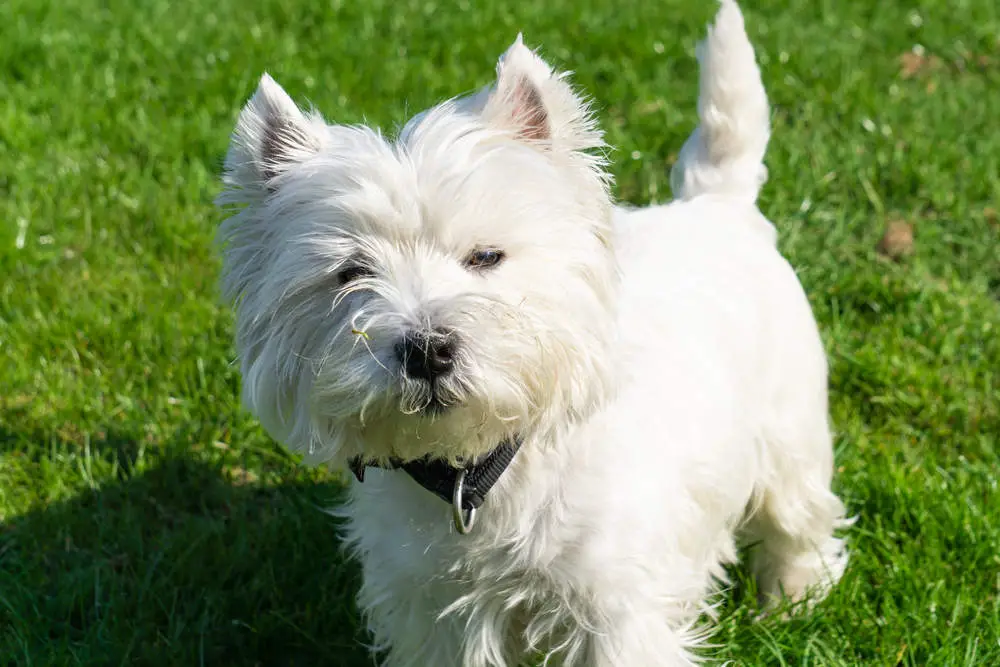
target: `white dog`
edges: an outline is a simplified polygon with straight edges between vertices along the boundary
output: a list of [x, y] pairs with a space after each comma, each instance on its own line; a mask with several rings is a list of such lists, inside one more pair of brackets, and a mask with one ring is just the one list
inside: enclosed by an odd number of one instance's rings
[[705, 631], [699, 622], [742, 543], [748, 544], [761, 596], [817, 599], [842, 575], [847, 555], [834, 530], [846, 524], [843, 505], [831, 491], [832, 461], [824, 350], [806, 298], [793, 270], [776, 249], [776, 232], [754, 204], [767, 172], [762, 162], [769, 136], [768, 103], [738, 7], [725, 0], [701, 50], [700, 126], [686, 143], [671, 178], [677, 202], [638, 210], [615, 208], [610, 196], [601, 134], [584, 100], [518, 39], [499, 61], [496, 84], [473, 96], [446, 102], [413, 118], [394, 139], [366, 127], [328, 125], [316, 113], [303, 113], [267, 75], [239, 118], [226, 164], [224, 203], [234, 210], [222, 228], [225, 293], [235, 304], [246, 402], [274, 437], [316, 460], [353, 468], [358, 477], [346, 506], [347, 542], [364, 569], [359, 601], [385, 665], [397, 667], [512, 666], [544, 656], [561, 665], [648, 667], [697, 664]]

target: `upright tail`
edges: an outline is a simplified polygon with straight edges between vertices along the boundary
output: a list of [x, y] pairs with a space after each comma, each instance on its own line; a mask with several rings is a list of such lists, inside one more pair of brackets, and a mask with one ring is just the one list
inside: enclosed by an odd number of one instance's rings
[[721, 0], [721, 6], [705, 40], [697, 48], [700, 73], [698, 108], [699, 125], [683, 146], [680, 156], [671, 173], [671, 186], [676, 199], [689, 199], [702, 194], [726, 195], [754, 202], [768, 175], [763, 161], [770, 133], [769, 106], [753, 50], [745, 31], [743, 17], [735, 0]]

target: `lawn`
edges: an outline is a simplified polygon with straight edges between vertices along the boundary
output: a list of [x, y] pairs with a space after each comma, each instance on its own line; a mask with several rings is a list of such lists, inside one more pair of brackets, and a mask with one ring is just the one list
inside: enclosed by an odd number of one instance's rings
[[[611, 143], [619, 197], [638, 204], [669, 198], [668, 169], [693, 124], [696, 81], [693, 50], [715, 3], [675, 0], [633, 2], [558, 0], [530, 3], [350, 0], [2, 0], [0, 15], [0, 665], [370, 666], [352, 598], [359, 574], [338, 550], [334, 520], [320, 510], [340, 498], [338, 476], [305, 468], [270, 440], [240, 407], [229, 311], [218, 303], [213, 242], [220, 163], [238, 110], [266, 68], [300, 101], [312, 103], [333, 121], [376, 123], [390, 130], [411, 112], [488, 82], [496, 57], [520, 31], [594, 96]], [[832, 365], [831, 402], [837, 432], [838, 488], [858, 520], [850, 535], [854, 559], [841, 585], [810, 616], [755, 621], [758, 610], [738, 589], [726, 596], [715, 640], [718, 655], [742, 665], [1000, 665], [1000, 250], [1000, 7], [995, 0], [760, 0], [744, 8], [774, 108], [771, 175], [760, 205], [780, 229], [782, 248], [800, 273], [820, 321]], [[911, 227], [915, 241], [894, 261], [875, 249], [888, 223]]]

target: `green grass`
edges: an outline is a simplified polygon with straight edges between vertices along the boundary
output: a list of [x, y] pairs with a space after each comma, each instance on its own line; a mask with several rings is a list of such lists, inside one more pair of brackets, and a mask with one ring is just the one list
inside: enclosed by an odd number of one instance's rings
[[[387, 0], [315, 2], [311, 0], [3, 0], [0, 17], [0, 665], [371, 665], [352, 600], [358, 570], [339, 553], [333, 522], [317, 508], [337, 502], [340, 485], [330, 473], [305, 469], [267, 438], [239, 405], [229, 312], [218, 304], [213, 240], [219, 165], [238, 109], [266, 68], [299, 100], [310, 100], [332, 120], [393, 126], [415, 110], [488, 81], [496, 57], [520, 30], [595, 97], [612, 144], [620, 197], [636, 203], [669, 198], [667, 168], [693, 124], [696, 86], [693, 46], [714, 9], [689, 0], [518, 3]], [[770, 182], [762, 200], [815, 305], [832, 363], [832, 408], [838, 433], [838, 487], [859, 522], [851, 532], [854, 559], [841, 585], [812, 615], [754, 622], [757, 609], [738, 592], [727, 598], [715, 640], [721, 656], [746, 665], [1000, 665], [1000, 492], [997, 487], [1000, 422], [1000, 11], [995, 1], [760, 0], [746, 11], [775, 111]], [[900, 263], [880, 259], [874, 249], [887, 220], [909, 220], [917, 231], [914, 254]], [[900, 55], [924, 47], [911, 76], [901, 71]]]

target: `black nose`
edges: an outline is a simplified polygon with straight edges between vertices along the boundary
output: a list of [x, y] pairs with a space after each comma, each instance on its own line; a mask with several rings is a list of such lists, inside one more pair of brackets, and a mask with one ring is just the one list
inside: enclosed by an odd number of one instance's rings
[[431, 333], [416, 331], [406, 334], [400, 343], [396, 347], [396, 354], [407, 376], [414, 379], [421, 379], [432, 381], [451, 372], [454, 366], [455, 345], [451, 336], [444, 332], [436, 331]]

